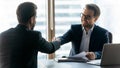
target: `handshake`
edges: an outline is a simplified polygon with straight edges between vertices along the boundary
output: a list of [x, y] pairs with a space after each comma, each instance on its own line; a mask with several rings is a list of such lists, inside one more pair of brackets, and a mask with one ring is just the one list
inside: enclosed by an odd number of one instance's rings
[[56, 37], [53, 37], [52, 41], [56, 41], [61, 42], [61, 39]]

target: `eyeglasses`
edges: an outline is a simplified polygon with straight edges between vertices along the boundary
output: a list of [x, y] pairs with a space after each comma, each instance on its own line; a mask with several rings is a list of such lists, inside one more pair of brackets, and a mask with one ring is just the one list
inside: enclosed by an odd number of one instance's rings
[[84, 15], [85, 19], [89, 20], [93, 18], [95, 16], [86, 15], [82, 13], [80, 15], [82, 18]]

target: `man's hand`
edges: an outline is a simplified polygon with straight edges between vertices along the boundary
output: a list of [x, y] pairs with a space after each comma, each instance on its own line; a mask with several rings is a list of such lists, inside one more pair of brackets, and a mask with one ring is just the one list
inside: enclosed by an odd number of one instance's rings
[[61, 42], [60, 38], [53, 37], [52, 41], [56, 41]]
[[53, 36], [52, 41], [55, 41], [56, 39], [56, 37], [54, 37]]
[[95, 60], [96, 57], [94, 52], [85, 52], [87, 53], [86, 56], [89, 60]]

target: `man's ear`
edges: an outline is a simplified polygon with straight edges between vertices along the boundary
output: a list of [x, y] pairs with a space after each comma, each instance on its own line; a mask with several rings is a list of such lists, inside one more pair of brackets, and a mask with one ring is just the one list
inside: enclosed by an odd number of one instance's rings
[[35, 17], [33, 15], [30, 19], [30, 23], [33, 24], [34, 24], [35, 20]]
[[99, 16], [95, 17], [94, 21], [96, 22], [97, 21], [99, 17], [97, 17]]

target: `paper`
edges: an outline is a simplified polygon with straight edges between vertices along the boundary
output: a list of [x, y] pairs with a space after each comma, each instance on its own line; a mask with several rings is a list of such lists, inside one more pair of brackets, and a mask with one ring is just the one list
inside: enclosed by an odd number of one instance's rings
[[98, 60], [92, 60], [88, 62], [87, 63], [95, 65], [100, 65], [101, 63], [101, 59], [96, 59]]
[[71, 56], [67, 58], [60, 58], [59, 57], [58, 62], [88, 62], [89, 60], [86, 56], [86, 52], [82, 52], [73, 56]]
[[89, 60], [86, 56], [86, 52], [80, 52], [80, 53], [73, 56], [67, 57], [71, 59], [76, 59], [80, 60], [84, 59], [82, 60]]

